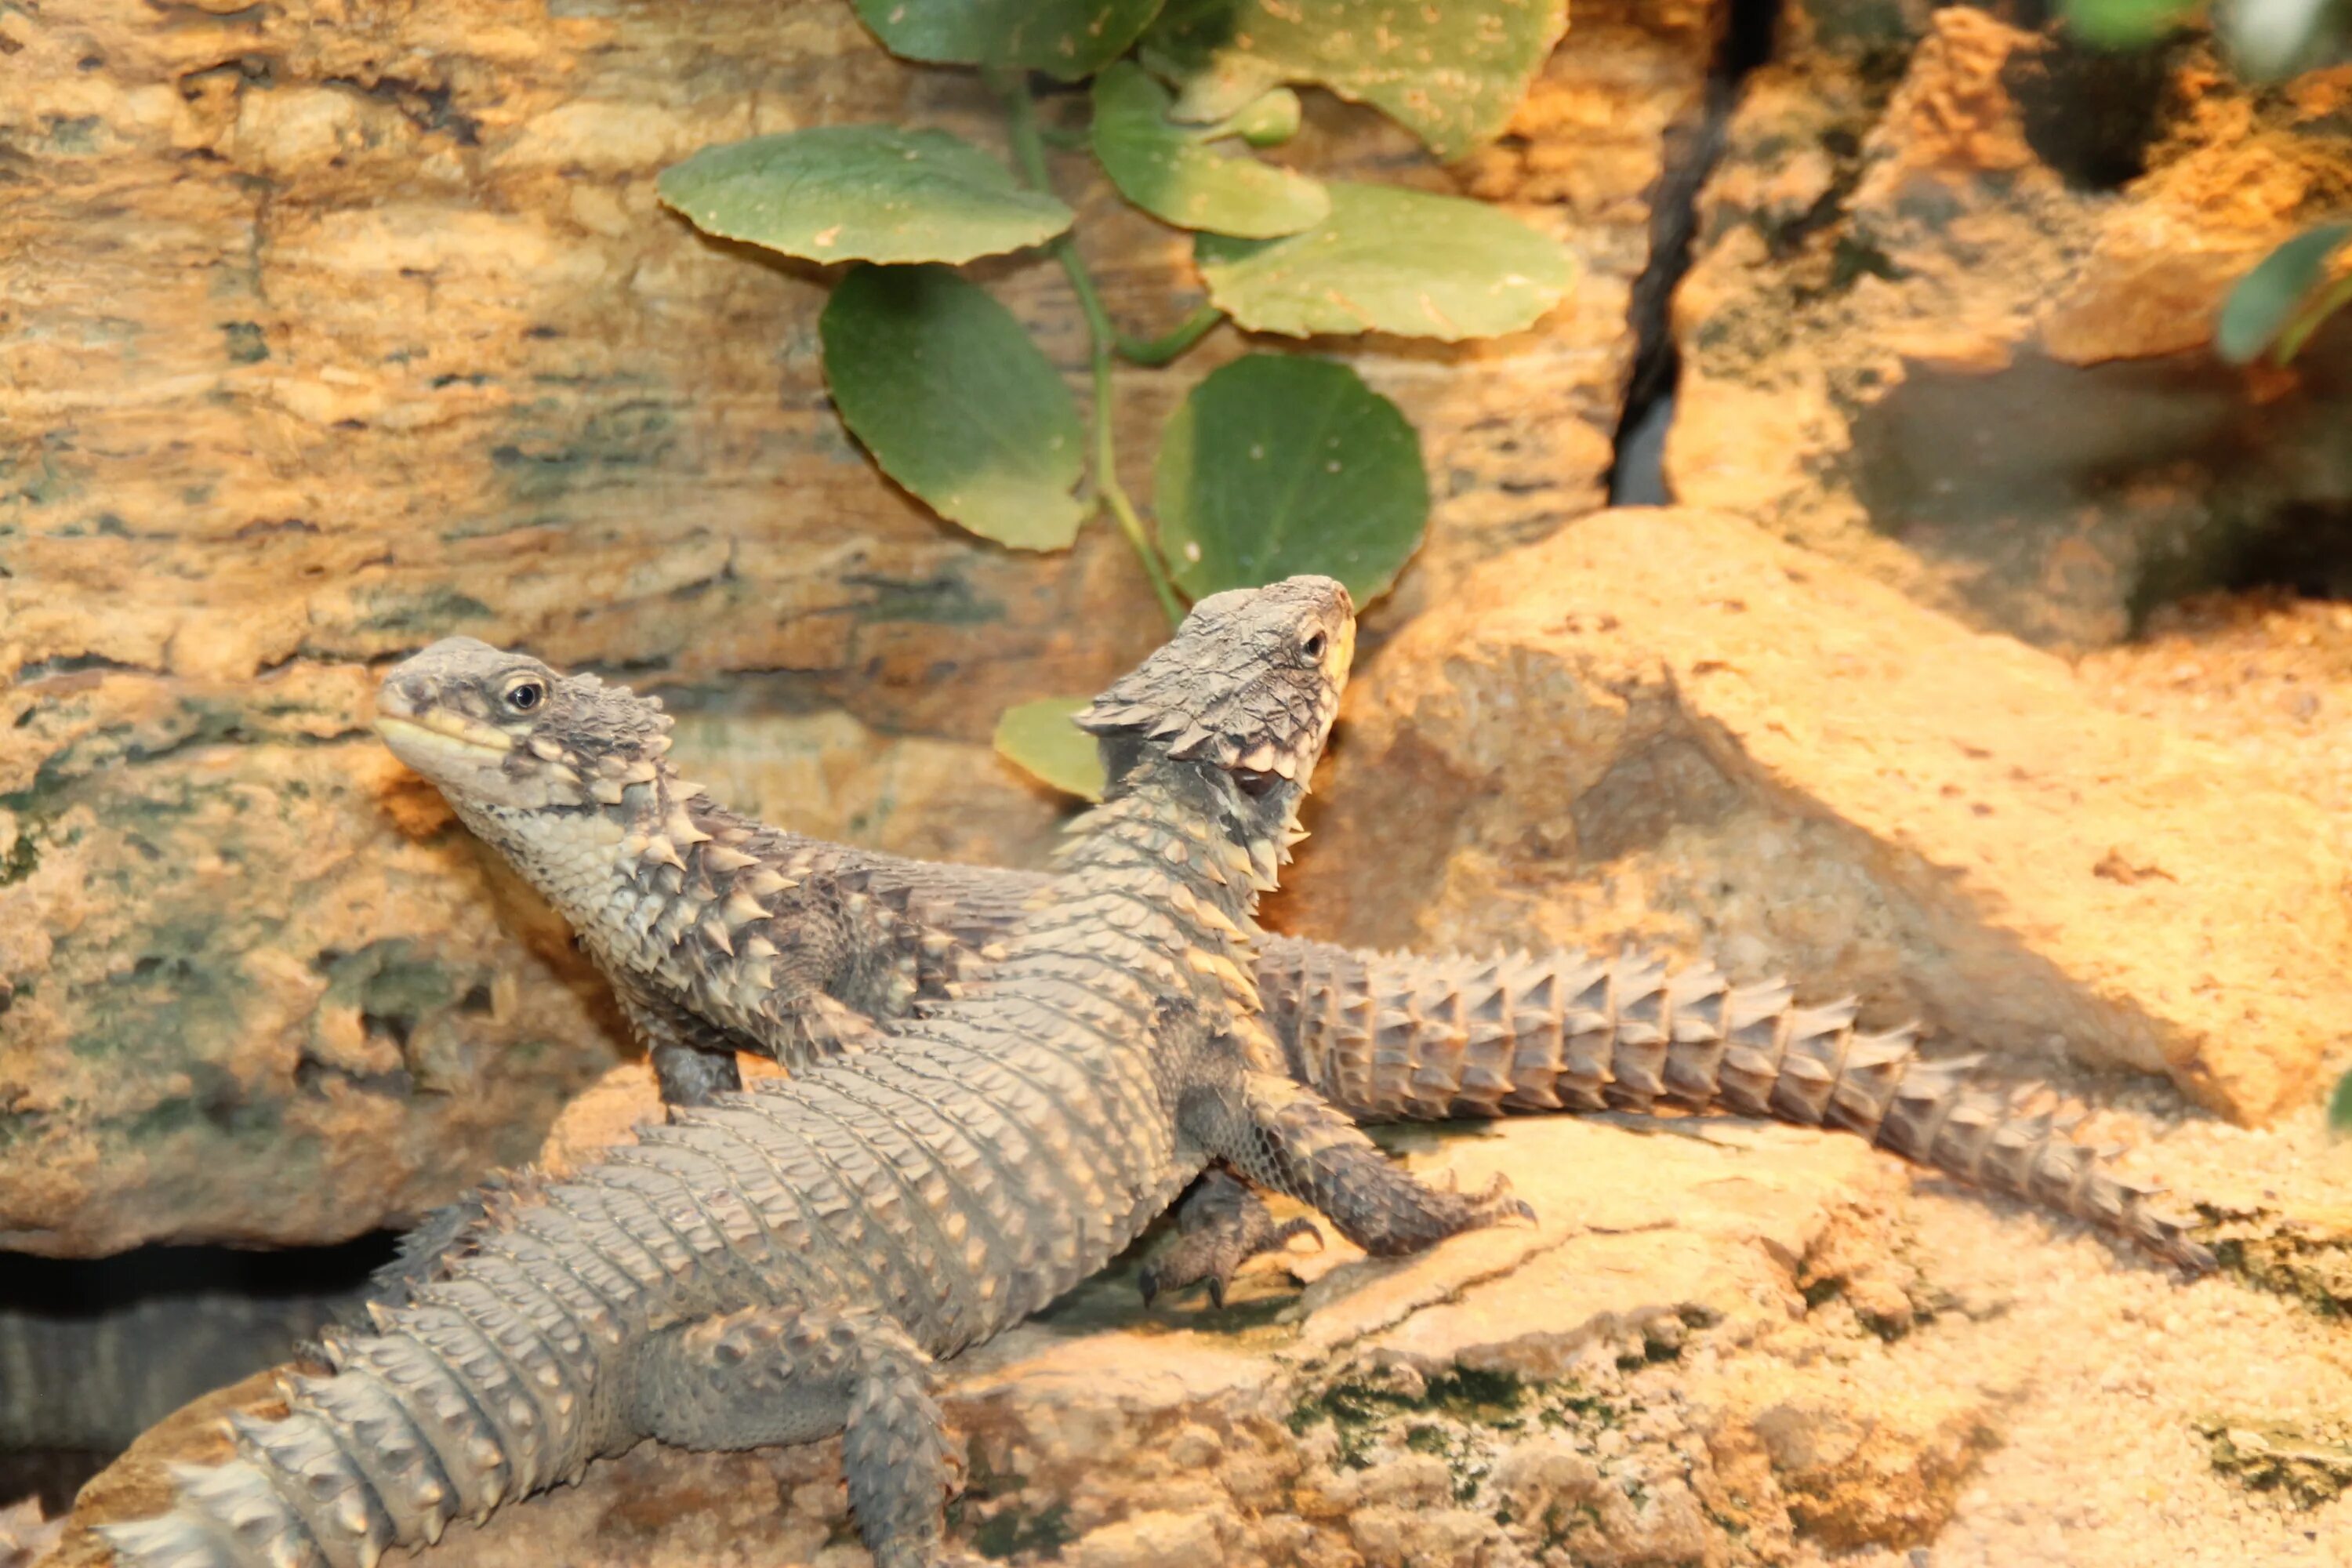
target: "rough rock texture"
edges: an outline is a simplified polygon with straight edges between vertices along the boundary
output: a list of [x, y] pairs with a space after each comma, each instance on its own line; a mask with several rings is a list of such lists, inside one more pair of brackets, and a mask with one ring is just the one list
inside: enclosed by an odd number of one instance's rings
[[[995, 713], [1013, 700], [1095, 688], [1157, 640], [1157, 619], [1125, 549], [1100, 527], [1058, 559], [997, 551], [930, 519], [857, 454], [826, 404], [814, 337], [825, 276], [701, 239], [654, 201], [658, 170], [701, 144], [804, 123], [898, 118], [999, 142], [994, 114], [969, 78], [891, 62], [838, 0], [747, 8], [662, 0], [589, 7], [502, 0], [424, 7], [146, 5], [106, 0], [0, 15], [0, 131], [12, 174], [0, 235], [0, 1247], [89, 1254], [150, 1239], [334, 1240], [446, 1196], [466, 1175], [530, 1148], [563, 1098], [614, 1060], [596, 992], [523, 896], [486, 897], [482, 862], [363, 734], [368, 662], [462, 631], [669, 689], [732, 798], [796, 826], [929, 855], [1034, 861], [1056, 809], [985, 753]], [[1633, 339], [1624, 321], [1669, 130], [1699, 103], [1714, 9], [1695, 3], [1597, 10], [1551, 67], [1510, 139], [1455, 176], [1374, 115], [1324, 101], [1287, 157], [1426, 185], [1471, 184], [1567, 237], [1586, 267], [1574, 296], [1537, 329], [1486, 345], [1337, 344], [1421, 426], [1436, 492], [1432, 546], [1387, 614], [1400, 619], [1466, 566], [1599, 504]], [[1128, 214], [1070, 158], [1059, 169], [1115, 314], [1139, 331], [1172, 321], [1192, 297], [1187, 247]], [[1129, 487], [1147, 495], [1156, 431], [1192, 381], [1246, 346], [1226, 331], [1173, 371], [1123, 376], [1118, 433]], [[1074, 372], [1082, 364], [1075, 309], [1051, 264], [1016, 257], [979, 269]]]
[[2083, 689], [2104, 705], [2167, 725], [2174, 732], [2225, 749], [2263, 773], [2309, 797], [2336, 822], [2352, 821], [2352, 605], [2271, 591], [2242, 595], [2205, 595], [2158, 611], [2142, 639], [2086, 656], [2075, 667]]
[[1998, 1053], [2168, 1071], [2188, 1095], [2234, 1120], [2259, 1122], [2309, 1100], [2323, 1053], [2352, 1030], [2344, 848], [2321, 810], [2232, 756], [2095, 705], [2060, 660], [1928, 612], [1864, 577], [1720, 514], [1628, 510], [1601, 514], [1476, 574], [1394, 641], [1358, 689], [1287, 907], [1306, 933], [1381, 946], [1602, 942], [1638, 930], [1668, 950], [1707, 951], [1735, 972], [1788, 972], [1823, 996], [1852, 991]]
[[[2185, 1287], [2062, 1222], [1947, 1191], [1840, 1136], [1728, 1121], [1634, 1129], [1555, 1119], [1464, 1137], [1421, 1131], [1396, 1140], [1421, 1169], [1452, 1168], [1468, 1184], [1505, 1169], [1539, 1208], [1537, 1226], [1470, 1235], [1413, 1261], [1376, 1265], [1340, 1244], [1291, 1257], [1303, 1295], [1269, 1265], [1244, 1276], [1225, 1313], [1186, 1299], [1138, 1306], [1132, 1257], [1046, 1315], [957, 1363], [948, 1407], [969, 1448], [958, 1538], [1001, 1560], [1114, 1568], [1442, 1563], [1474, 1568], [1785, 1564], [1896, 1568], [1929, 1544], [1938, 1568], [2137, 1568], [2148, 1563], [2318, 1568], [2352, 1550], [2352, 1506], [2252, 1490], [2218, 1460], [2207, 1432], [2321, 1430], [2352, 1395], [2352, 1360], [2326, 1320], [2225, 1276]], [[860, 1564], [846, 1525], [835, 1445], [737, 1455], [694, 1455], [648, 1445], [478, 1530], [458, 1525], [425, 1558], [439, 1568]], [[2148, 1163], [2200, 1185], [2231, 1170], [2307, 1205], [2348, 1174], [2313, 1120], [2253, 1135], [2208, 1120], [2171, 1129]], [[225, 1409], [269, 1400], [258, 1379], [175, 1415], [85, 1491], [52, 1568], [86, 1568], [104, 1560], [85, 1526], [150, 1510], [163, 1495], [160, 1461], [219, 1457], [210, 1423]], [[575, 1152], [654, 1107], [649, 1073], [621, 1068], [558, 1129]]]
[[2352, 67], [2251, 94], [2193, 40], [2151, 55], [2104, 55], [2010, 25], [1984, 8], [1868, 0], [1790, 0], [1776, 59], [1745, 79], [1726, 156], [1701, 200], [1699, 255], [1675, 306], [1685, 369], [1665, 460], [1675, 500], [1741, 512], [1976, 624], [2062, 648], [2113, 643], [2149, 606], [2192, 588], [2276, 575], [2279, 542], [2305, 538], [2352, 502], [2352, 321], [2338, 321], [2288, 372], [2239, 372], [2217, 363], [2208, 348], [2213, 310], [2232, 281], [2278, 240], [2352, 201]]

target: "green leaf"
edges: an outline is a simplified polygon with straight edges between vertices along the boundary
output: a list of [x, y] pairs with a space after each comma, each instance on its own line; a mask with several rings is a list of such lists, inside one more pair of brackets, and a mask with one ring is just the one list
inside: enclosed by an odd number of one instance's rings
[[1076, 727], [1072, 718], [1091, 701], [1083, 696], [1037, 700], [1013, 707], [1002, 713], [992, 739], [997, 752], [1052, 787], [1088, 800], [1100, 801], [1107, 783], [1097, 740]]
[[1181, 84], [1177, 117], [1202, 122], [1224, 119], [1277, 83], [1318, 83], [1348, 100], [1373, 104], [1413, 132], [1440, 157], [1455, 158], [1500, 135], [1567, 23], [1565, 0], [1500, 0], [1480, 5], [1401, 0], [1174, 0], [1144, 39], [1144, 62]]
[[1255, 99], [1221, 123], [1218, 129], [1239, 136], [1253, 147], [1277, 146], [1297, 135], [1303, 121], [1303, 109], [1297, 94], [1286, 88], [1276, 88]]
[[2336, 311], [2352, 305], [2352, 276], [2346, 276], [2315, 298], [2280, 336], [2273, 352], [2282, 364], [2291, 362], [2315, 332]]
[[1450, 341], [1499, 335], [1529, 326], [1564, 295], [1572, 277], [1573, 264], [1560, 245], [1482, 202], [1385, 186], [1334, 182], [1328, 186], [1333, 211], [1314, 228], [1272, 241], [1248, 242], [1199, 237], [1194, 252], [1212, 300], [1244, 328], [1297, 336], [1376, 331]]
[[1020, 188], [1002, 163], [950, 134], [882, 125], [841, 125], [774, 134], [704, 150], [664, 172], [657, 182], [661, 199], [706, 232], [815, 261], [959, 262], [1039, 244], [1067, 228], [1074, 214], [1053, 197]]
[[2234, 287], [2221, 310], [2216, 327], [2216, 347], [2223, 359], [2233, 363], [2251, 363], [2287, 331], [2302, 302], [2321, 284], [2332, 255], [2352, 238], [2352, 221], [2340, 221], [2314, 226], [2278, 246]]
[[2203, 6], [2203, 0], [2063, 0], [2062, 10], [2068, 31], [2095, 47], [2116, 51], [2147, 47], [2192, 18]]
[[1264, 353], [1245, 356], [1213, 372], [1195, 388], [1164, 429], [1154, 479], [1160, 548], [1180, 587], [1194, 598], [1232, 587], [1258, 586], [1295, 574], [1318, 573], [1339, 578], [1361, 605], [1387, 590], [1421, 540], [1430, 505], [1417, 434], [1394, 404], [1368, 387], [1351, 367], [1324, 359]]
[[2352, 1071], [2347, 1071], [2338, 1080], [2330, 1097], [2327, 1112], [2327, 1124], [2332, 1131], [2339, 1134], [2352, 1133]]
[[1041, 70], [1062, 80], [1076, 80], [1093, 74], [1124, 53], [1160, 11], [1161, 0], [856, 0], [856, 14], [893, 54], [924, 62]]
[[889, 476], [943, 516], [984, 537], [1017, 549], [1056, 550], [1070, 544], [1087, 511], [1070, 493], [1084, 469], [1083, 432], [1066, 385], [1012, 314], [982, 289], [943, 266], [889, 268], [862, 266], [851, 271], [834, 290], [820, 321], [825, 374], [842, 419]]
[[1148, 213], [1179, 227], [1250, 237], [1268, 237], [1295, 233], [1323, 220], [1331, 204], [1322, 186], [1311, 179], [1245, 156], [1223, 156], [1207, 145], [1222, 130], [1175, 125], [1166, 116], [1171, 99], [1163, 87], [1138, 66], [1119, 61], [1097, 78], [1093, 89], [1092, 142], [1097, 160], [1123, 196]]

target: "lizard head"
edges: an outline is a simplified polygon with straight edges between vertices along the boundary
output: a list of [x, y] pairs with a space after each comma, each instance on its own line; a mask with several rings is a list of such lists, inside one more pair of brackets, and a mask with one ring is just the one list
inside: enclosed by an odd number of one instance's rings
[[625, 785], [653, 781], [673, 723], [656, 700], [604, 684], [593, 675], [562, 676], [534, 658], [462, 637], [436, 643], [391, 669], [378, 690], [376, 729], [397, 757], [434, 782], [454, 803], [529, 809], [620, 803]]
[[1229, 774], [1252, 799], [1300, 796], [1333, 724], [1354, 647], [1354, 618], [1350, 598], [1342, 584], [1321, 576], [1296, 576], [1256, 590], [1230, 590], [1200, 600], [1171, 639], [1076, 715], [1078, 726], [1100, 738], [1113, 787], [1140, 762], [1155, 755], [1197, 763]]

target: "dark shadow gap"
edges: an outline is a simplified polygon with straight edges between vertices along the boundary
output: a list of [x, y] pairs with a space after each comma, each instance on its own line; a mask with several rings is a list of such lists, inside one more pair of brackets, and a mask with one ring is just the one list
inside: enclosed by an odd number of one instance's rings
[[69, 1507], [76, 1491], [145, 1429], [191, 1400], [288, 1359], [296, 1347], [355, 1303], [371, 1273], [392, 1258], [396, 1237], [381, 1231], [339, 1245], [261, 1252], [207, 1247], [151, 1247], [97, 1260], [12, 1258], [0, 1275], [0, 1505], [34, 1495], [51, 1517]]
[[1663, 174], [1652, 205], [1649, 258], [1632, 291], [1629, 322], [1635, 338], [1634, 359], [1612, 444], [1614, 457], [1605, 482], [1612, 505], [1640, 504], [1666, 500], [1662, 476], [1663, 436], [1680, 368], [1679, 353], [1671, 331], [1670, 310], [1675, 291], [1692, 263], [1700, 193], [1726, 149], [1730, 119], [1747, 75], [1772, 57], [1780, 13], [1779, 0], [1728, 0], [1724, 29], [1710, 72], [1703, 113], [1697, 125], [1670, 130]]

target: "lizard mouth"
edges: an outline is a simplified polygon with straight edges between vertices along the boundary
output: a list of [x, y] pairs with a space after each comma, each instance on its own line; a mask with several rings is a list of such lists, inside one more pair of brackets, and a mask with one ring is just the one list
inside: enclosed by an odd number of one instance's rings
[[402, 713], [380, 712], [373, 726], [394, 752], [407, 761], [415, 757], [460, 757], [478, 762], [487, 757], [504, 757], [512, 748], [508, 735], [494, 727], [450, 712]]

